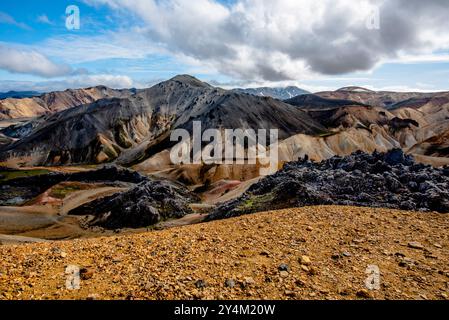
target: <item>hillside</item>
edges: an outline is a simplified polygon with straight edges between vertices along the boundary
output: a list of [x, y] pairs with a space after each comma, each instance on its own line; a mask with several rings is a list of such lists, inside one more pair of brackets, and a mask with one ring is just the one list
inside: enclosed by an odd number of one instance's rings
[[[448, 279], [449, 240], [446, 232], [449, 226], [446, 216], [433, 213], [426, 214], [393, 210], [327, 206], [269, 212], [222, 221], [125, 236], [117, 235], [105, 238], [12, 246], [6, 245], [0, 246], [0, 299], [246, 299], [448, 299]], [[66, 277], [65, 268], [69, 265], [78, 265], [82, 270], [80, 290], [70, 291], [65, 288]], [[380, 290], [368, 291], [365, 286], [366, 271], [369, 265], [379, 266], [380, 275]]]
[[46, 93], [39, 96], [34, 95], [30, 97], [16, 97], [0, 100], [0, 120], [19, 118], [29, 118], [53, 113], [80, 105], [94, 102], [100, 99], [114, 97], [128, 97], [136, 92], [133, 90], [118, 90], [112, 89], [102, 86], [82, 89], [71, 89], [63, 91]]
[[[173, 145], [169, 140], [169, 134], [173, 129], [180, 128], [191, 130], [193, 121], [202, 121], [203, 131], [209, 128], [238, 128], [279, 129], [279, 139], [285, 139], [295, 134], [302, 133], [313, 135], [321, 134], [327, 130], [312, 119], [303, 111], [290, 105], [274, 99], [235, 93], [210, 86], [190, 76], [179, 76], [123, 99], [104, 99], [60, 112], [50, 116], [43, 121], [39, 120], [28, 125], [33, 128], [18, 141], [0, 150], [0, 158], [4, 161], [11, 159], [21, 159], [32, 165], [46, 164], [101, 163], [117, 160], [122, 163], [133, 164], [141, 162]], [[22, 127], [16, 127], [15, 131], [20, 131]]]

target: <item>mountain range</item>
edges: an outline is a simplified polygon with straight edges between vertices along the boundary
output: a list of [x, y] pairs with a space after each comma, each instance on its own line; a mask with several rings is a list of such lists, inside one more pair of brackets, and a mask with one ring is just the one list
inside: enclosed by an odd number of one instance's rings
[[41, 95], [41, 93], [34, 91], [11, 91], [7, 92], [0, 92], [0, 99], [15, 98], [15, 99], [28, 98], [37, 96]]
[[144, 90], [117, 90], [101, 87], [50, 93], [31, 98], [1, 100], [0, 109], [7, 123], [0, 131], [0, 162], [28, 165], [73, 165], [98, 164], [114, 162], [146, 173], [161, 172], [173, 179], [192, 184], [213, 183], [224, 179], [247, 180], [257, 177], [257, 168], [253, 166], [229, 165], [203, 166], [174, 166], [169, 159], [169, 149], [175, 144], [168, 139], [173, 129], [182, 128], [191, 131], [193, 121], [202, 121], [204, 131], [210, 128], [242, 128], [279, 129], [279, 147], [281, 163], [293, 161], [306, 156], [315, 161], [321, 161], [336, 155], [348, 155], [356, 151], [373, 152], [401, 148], [423, 162], [439, 165], [449, 164], [447, 138], [449, 131], [449, 93], [415, 93], [377, 92], [358, 87], [349, 87], [334, 91], [300, 95], [283, 101], [265, 96], [260, 96], [217, 88], [188, 75], [181, 75]]

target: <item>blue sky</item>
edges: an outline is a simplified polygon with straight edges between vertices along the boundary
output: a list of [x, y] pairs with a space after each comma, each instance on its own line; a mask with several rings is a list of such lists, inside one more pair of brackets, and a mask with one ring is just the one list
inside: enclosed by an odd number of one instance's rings
[[[438, 36], [441, 31], [449, 31], [448, 24], [438, 22], [438, 16], [429, 11], [433, 5], [416, 9], [421, 16], [420, 25], [405, 25], [414, 32], [405, 33], [392, 43], [389, 39], [388, 23], [378, 31], [361, 31], [355, 28], [360, 21], [356, 9], [352, 12], [344, 7], [349, 5], [347, 0], [337, 0], [344, 10], [333, 12], [329, 0], [322, 0], [324, 21], [316, 21], [307, 14], [307, 10], [321, 10], [314, 1], [300, 0], [301, 11], [292, 11], [299, 1], [281, 0], [276, 4], [263, 0], [235, 0], [231, 1], [199, 0], [192, 4], [185, 0], [85, 0], [81, 1], [24, 0], [0, 2], [0, 91], [15, 90], [31, 90], [46, 91], [103, 84], [114, 87], [146, 87], [179, 74], [187, 73], [225, 87], [283, 86], [292, 84], [314, 91], [333, 89], [350, 85], [358, 85], [376, 89], [435, 91], [449, 90], [449, 41]], [[81, 29], [69, 30], [65, 27], [66, 9], [70, 5], [79, 6]], [[392, 7], [380, 16], [380, 22], [389, 21]], [[443, 3], [443, 7], [435, 7], [443, 16], [449, 14], [449, 7]], [[343, 12], [351, 22], [344, 25], [339, 20]], [[421, 38], [432, 34], [429, 44]], [[431, 17], [437, 21], [433, 24], [427, 22]], [[361, 0], [369, 4], [375, 0]], [[298, 25], [296, 19], [304, 19]], [[403, 16], [411, 13], [404, 11]], [[401, 40], [412, 38], [407, 42]]]

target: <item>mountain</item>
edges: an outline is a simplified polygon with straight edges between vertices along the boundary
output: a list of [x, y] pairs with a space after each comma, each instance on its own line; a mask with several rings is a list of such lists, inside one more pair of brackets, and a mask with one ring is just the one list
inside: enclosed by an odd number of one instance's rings
[[430, 97], [434, 94], [430, 93], [404, 92], [396, 92], [382, 91], [376, 92], [365, 88], [353, 86], [351, 87], [345, 87], [335, 91], [329, 91], [314, 93], [323, 98], [345, 100], [349, 100], [368, 105], [388, 108], [395, 104], [408, 99], [415, 98], [423, 98]]
[[[260, 97], [228, 91], [213, 87], [190, 76], [182, 75], [127, 97], [104, 99], [58, 112], [43, 119], [34, 120], [27, 124], [29, 131], [19, 136], [19, 140], [0, 149], [0, 158], [4, 160], [21, 159], [29, 164], [38, 165], [82, 164], [110, 162], [115, 160], [124, 164], [138, 164], [176, 144], [168, 140], [173, 129], [182, 128], [192, 131], [192, 121], [202, 121], [204, 131], [210, 128], [279, 129], [279, 139], [285, 139], [296, 134], [318, 135], [326, 132], [325, 128], [314, 120], [305, 112], [296, 107], [268, 97]], [[3, 134], [7, 133], [11, 136], [22, 129], [23, 125], [12, 129], [3, 130]]]
[[364, 106], [364, 104], [359, 102], [349, 100], [337, 99], [332, 99], [324, 98], [314, 94], [306, 94], [298, 96], [283, 101], [287, 103], [304, 109], [313, 110], [333, 109], [345, 106], [355, 105]]
[[252, 88], [244, 89], [240, 88], [232, 90], [238, 93], [244, 93], [257, 96], [270, 97], [280, 100], [284, 100], [292, 98], [301, 95], [305, 94], [309, 94], [310, 92], [299, 88], [295, 86], [290, 86], [289, 87], [285, 87], [269, 88], [271, 87]]
[[41, 93], [33, 91], [19, 91], [21, 92], [14, 91], [10, 91], [5, 93], [0, 93], [0, 100], [2, 99], [13, 98], [18, 99], [25, 98], [29, 98], [41, 95]]
[[[30, 165], [51, 165], [96, 164], [112, 162], [131, 167], [146, 174], [156, 174], [192, 185], [212, 184], [224, 180], [250, 180], [260, 175], [257, 165], [188, 165], [176, 166], [171, 162], [169, 149], [176, 144], [170, 141], [170, 134], [174, 129], [181, 128], [192, 132], [193, 121], [201, 121], [203, 131], [214, 128], [231, 129], [242, 128], [279, 129], [279, 151], [281, 164], [307, 156], [314, 161], [322, 161], [335, 156], [347, 156], [357, 151], [371, 153], [375, 151], [384, 152], [397, 148], [413, 154], [421, 161], [437, 165], [449, 163], [445, 156], [444, 134], [449, 126], [449, 93], [422, 94], [418, 93], [380, 93], [357, 87], [343, 88], [335, 92], [301, 95], [284, 101], [216, 88], [189, 75], [181, 75], [144, 90], [134, 91], [122, 91], [94, 88], [95, 92], [105, 90], [108, 97], [74, 107], [71, 99], [67, 105], [60, 99], [60, 111], [14, 124], [0, 130], [0, 161]], [[398, 100], [386, 108], [386, 98]], [[432, 152], [440, 143], [442, 148], [437, 152]], [[66, 91], [69, 96], [74, 97], [74, 91]], [[56, 98], [62, 93], [52, 93]]]
[[16, 98], [9, 98], [0, 100], [0, 120], [20, 118], [29, 118], [49, 114], [74, 107], [82, 104], [91, 103], [99, 99], [117, 97], [127, 97], [135, 93], [137, 90], [116, 90], [101, 86], [82, 89], [70, 89], [63, 91], [46, 93], [36, 97]]

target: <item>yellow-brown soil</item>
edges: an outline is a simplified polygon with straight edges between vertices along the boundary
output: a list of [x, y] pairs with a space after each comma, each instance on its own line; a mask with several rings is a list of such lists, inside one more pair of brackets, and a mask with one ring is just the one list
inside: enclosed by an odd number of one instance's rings
[[[8, 299], [280, 299], [447, 299], [449, 292], [449, 220], [447, 215], [378, 209], [326, 206], [319, 206], [262, 213], [232, 219], [138, 234], [15, 246], [0, 245], [0, 298]], [[69, 264], [85, 268], [80, 290], [69, 291], [65, 285], [65, 269]], [[369, 265], [378, 266], [380, 271], [380, 290], [368, 291], [365, 286], [366, 270]], [[229, 289], [224, 283], [231, 278], [236, 285]], [[283, 263], [288, 271], [281, 272], [279, 268]]]

